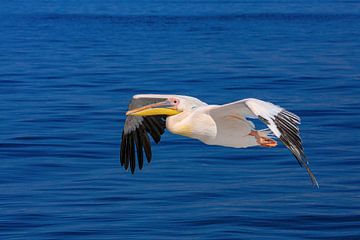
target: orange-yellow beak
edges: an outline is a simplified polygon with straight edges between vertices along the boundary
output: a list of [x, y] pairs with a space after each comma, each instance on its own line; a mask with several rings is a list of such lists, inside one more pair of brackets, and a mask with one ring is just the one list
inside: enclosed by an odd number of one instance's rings
[[135, 116], [146, 116], [163, 115], [172, 116], [180, 113], [172, 103], [167, 100], [165, 101], [148, 105], [131, 110], [126, 113], [126, 115]]

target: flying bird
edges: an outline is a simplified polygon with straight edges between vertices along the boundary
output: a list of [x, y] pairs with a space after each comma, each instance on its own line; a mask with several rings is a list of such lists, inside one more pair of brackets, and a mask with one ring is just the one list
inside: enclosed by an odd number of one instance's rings
[[[257, 99], [249, 98], [222, 105], [209, 105], [194, 97], [178, 95], [144, 94], [134, 95], [130, 103], [122, 135], [120, 154], [120, 163], [126, 170], [130, 167], [132, 174], [135, 170], [137, 157], [138, 168], [142, 170], [144, 163], [144, 152], [148, 163], [152, 158], [152, 154], [149, 135], [153, 138], [155, 143], [159, 143], [161, 136], [166, 129], [172, 133], [199, 140], [207, 145], [216, 145], [235, 148], [245, 148], [254, 146], [269, 147], [276, 147], [277, 143], [272, 136], [276, 136], [292, 153], [300, 165], [306, 169], [314, 186], [319, 187], [317, 180], [308, 165], [308, 161], [303, 148], [299, 131], [300, 117], [274, 104]], [[267, 129], [257, 130], [251, 119], [257, 118], [267, 125]]]

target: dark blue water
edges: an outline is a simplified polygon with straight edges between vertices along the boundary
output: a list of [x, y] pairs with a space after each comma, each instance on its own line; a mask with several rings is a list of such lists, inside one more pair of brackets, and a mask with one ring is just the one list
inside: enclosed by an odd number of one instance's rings
[[[360, 239], [360, 122], [360, 4], [356, 1], [316, 1], [296, 4], [291, 1], [195, 1], [184, 3], [180, 1], [94, 1], [1, 1], [0, 17], [0, 227], [0, 239]], [[209, 103], [224, 103], [248, 97], [255, 97], [276, 103], [302, 116], [302, 133], [305, 149], [320, 185], [320, 189], [313, 188], [304, 169], [300, 168], [290, 152], [282, 145], [274, 149], [251, 148], [242, 150], [202, 145], [196, 141], [167, 133], [160, 144], [153, 147], [153, 162], [133, 176], [119, 166], [119, 144], [128, 102], [136, 93], [172, 93], [195, 96]]]

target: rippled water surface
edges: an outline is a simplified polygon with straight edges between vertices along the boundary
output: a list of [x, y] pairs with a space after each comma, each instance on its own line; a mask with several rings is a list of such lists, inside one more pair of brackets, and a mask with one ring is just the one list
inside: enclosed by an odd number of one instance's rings
[[[322, 1], [296, 4], [291, 1], [195, 1], [183, 3], [179, 1], [2, 1], [0, 13], [0, 157], [0, 239], [360, 239], [360, 150], [359, 146], [360, 48], [360, 7], [358, 1]], [[153, 162], [133, 176], [119, 166], [119, 142], [128, 102], [135, 93], [174, 93], [195, 96], [209, 103], [224, 103], [248, 97], [255, 97], [276, 103], [302, 116], [302, 135], [306, 152], [320, 184], [320, 189], [313, 188], [306, 173], [283, 145], [273, 149], [252, 148], [234, 149], [203, 145], [197, 141], [166, 133], [159, 145], [153, 146]]]

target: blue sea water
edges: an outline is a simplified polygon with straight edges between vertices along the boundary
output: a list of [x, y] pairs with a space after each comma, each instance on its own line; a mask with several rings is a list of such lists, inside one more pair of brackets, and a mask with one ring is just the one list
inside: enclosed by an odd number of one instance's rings
[[[343, 239], [360, 239], [360, 133], [360, 5], [358, 1], [216, 1], [109, 1], [91, 0], [45, 1], [1, 1], [0, 17], [0, 239]], [[249, 97], [258, 98], [278, 104], [301, 116], [304, 147], [320, 185], [319, 189], [313, 188], [306, 173], [283, 145], [273, 149], [254, 148], [235, 149], [203, 145], [198, 141], [165, 133], [160, 144], [153, 146], [153, 161], [133, 176], [119, 166], [119, 144], [128, 102], [136, 93], [171, 93], [195, 96], [209, 103], [221, 104]]]

